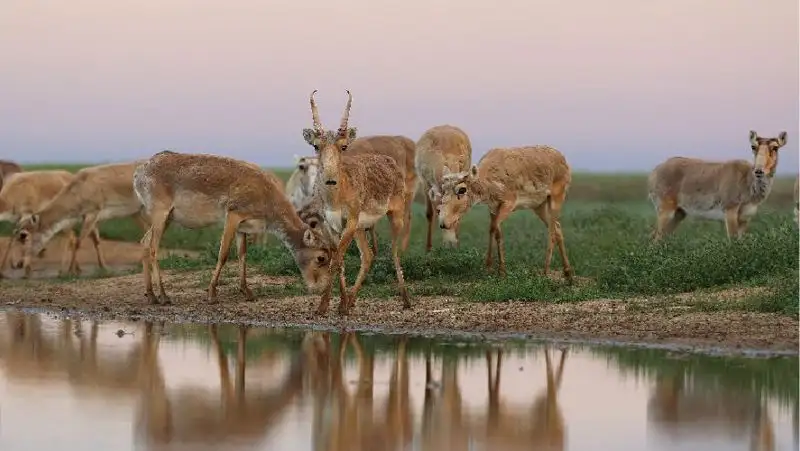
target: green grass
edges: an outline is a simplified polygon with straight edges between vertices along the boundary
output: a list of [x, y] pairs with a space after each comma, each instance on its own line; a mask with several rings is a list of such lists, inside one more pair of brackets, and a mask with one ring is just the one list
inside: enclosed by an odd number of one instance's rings
[[[435, 226], [435, 249], [427, 255], [424, 251], [426, 221], [420, 196], [414, 206], [411, 242], [401, 264], [413, 295], [449, 295], [475, 301], [520, 300], [566, 302], [597, 298], [629, 298], [639, 296], [667, 295], [698, 290], [709, 291], [738, 286], [768, 286], [767, 292], [741, 301], [736, 308], [794, 315], [798, 314], [798, 231], [792, 219], [792, 197], [793, 178], [778, 178], [768, 201], [762, 206], [743, 240], [727, 241], [722, 222], [687, 219], [670, 238], [658, 244], [651, 243], [650, 236], [655, 220], [654, 208], [646, 199], [646, 174], [606, 175], [577, 173], [574, 177], [561, 218], [569, 258], [576, 275], [584, 279], [572, 286], [540, 276], [546, 247], [545, 227], [533, 213], [525, 211], [515, 212], [503, 224], [508, 276], [502, 279], [486, 271], [484, 261], [488, 237], [488, 213], [484, 206], [478, 205], [463, 218], [461, 230], [461, 249], [439, 248], [439, 229]], [[164, 262], [164, 268], [185, 269], [208, 268], [216, 262], [220, 229], [187, 230], [173, 225], [168, 229], [162, 242], [165, 247], [203, 251], [198, 259], [171, 257]], [[365, 296], [387, 297], [395, 295], [395, 275], [391, 260], [388, 222], [384, 219], [378, 224], [379, 252], [362, 291]], [[295, 275], [300, 273], [289, 253], [273, 239], [267, 247], [250, 247], [248, 261], [259, 271], [275, 275]], [[101, 225], [101, 236], [111, 239], [137, 241], [140, 237], [139, 228], [130, 220], [112, 220]], [[285, 287], [258, 289], [260, 295], [285, 296], [303, 292], [300, 281]], [[354, 280], [359, 264], [357, 247], [353, 244], [345, 257], [349, 284]], [[561, 271], [561, 261], [556, 250], [551, 269]], [[289, 170], [275, 170], [285, 180], [289, 175]]]

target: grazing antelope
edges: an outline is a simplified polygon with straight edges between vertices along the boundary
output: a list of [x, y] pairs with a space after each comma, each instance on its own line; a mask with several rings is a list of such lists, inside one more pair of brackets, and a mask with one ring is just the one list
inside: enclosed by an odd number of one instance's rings
[[295, 156], [297, 163], [296, 168], [287, 181], [285, 186], [285, 190], [292, 204], [296, 210], [300, 210], [304, 205], [308, 203], [311, 197], [314, 184], [317, 175], [319, 162], [317, 157], [313, 156], [305, 156], [299, 157]]
[[15, 173], [21, 172], [24, 170], [16, 163], [11, 161], [5, 160], [0, 160], [0, 189], [2, 189], [3, 184], [5, 179], [6, 179]]
[[[413, 202], [416, 193], [417, 183], [417, 178], [415, 162], [416, 146], [413, 140], [407, 137], [399, 135], [373, 135], [354, 139], [346, 148], [346, 155], [353, 156], [364, 154], [386, 155], [391, 158], [397, 163], [401, 170], [407, 204], [406, 211], [405, 225], [402, 234], [401, 250], [405, 251], [409, 245]], [[373, 253], [377, 255], [377, 235], [374, 227], [368, 227], [367, 231], [371, 231], [371, 246]], [[329, 130], [326, 134], [327, 140], [336, 140], [335, 132]], [[303, 129], [304, 137], [311, 133], [311, 129]], [[352, 127], [354, 137], [357, 129]]]
[[[351, 93], [347, 91], [349, 98], [338, 131], [334, 133], [326, 133], [320, 121], [317, 107], [314, 100], [315, 90], [310, 96], [313, 124], [313, 129], [304, 129], [303, 137], [319, 153], [320, 171], [317, 177], [316, 188], [321, 201], [322, 213], [328, 226], [341, 235], [333, 266], [340, 270], [339, 283], [341, 298], [339, 306], [339, 314], [347, 314], [354, 305], [356, 296], [372, 263], [374, 256], [367, 242], [365, 229], [373, 226], [385, 214], [390, 220], [392, 236], [392, 253], [400, 294], [405, 309], [411, 306], [405, 284], [399, 257], [399, 252], [408, 206], [403, 171], [396, 161], [388, 156], [371, 153], [362, 153], [350, 156], [344, 152], [355, 139], [356, 129], [347, 127], [352, 100]], [[361, 266], [355, 282], [349, 294], [346, 290], [344, 267], [344, 253], [355, 237], [361, 257]], [[329, 284], [315, 313], [326, 314], [329, 305], [331, 288]]]
[[[141, 242], [144, 246], [143, 263], [146, 297], [153, 304], [171, 302], [164, 290], [157, 255], [162, 236], [169, 223], [175, 222], [185, 227], [194, 229], [224, 223], [217, 264], [208, 288], [208, 301], [216, 302], [218, 282], [232, 243], [236, 237], [240, 270], [240, 290], [249, 301], [255, 298], [247, 284], [246, 267], [247, 234], [265, 230], [279, 237], [292, 253], [307, 287], [314, 292], [330, 285], [329, 265], [330, 257], [329, 244], [300, 220], [284, 192], [278, 179], [253, 164], [221, 156], [163, 151], [154, 155], [136, 168], [133, 177], [133, 187], [145, 210], [151, 225]], [[160, 292], [157, 298], [153, 291], [153, 277]]]
[[766, 200], [771, 190], [778, 159], [778, 150], [786, 144], [787, 134], [784, 130], [777, 137], [769, 138], [761, 137], [753, 130], [749, 136], [754, 159], [752, 164], [745, 160], [730, 160], [723, 162], [713, 162], [689, 157], [672, 157], [655, 167], [648, 178], [649, 197], [657, 211], [657, 224], [653, 237], [656, 242], [669, 234], [688, 216], [725, 221], [727, 236], [731, 238], [742, 236], [760, 204]]
[[77, 273], [81, 273], [76, 258], [81, 244], [87, 237], [91, 237], [97, 257], [98, 266], [102, 270], [106, 269], [105, 261], [100, 245], [101, 241], [97, 227], [100, 222], [116, 218], [134, 217], [143, 232], [149, 227], [141, 214], [142, 207], [134, 193], [131, 183], [134, 169], [139, 162], [127, 162], [94, 166], [79, 170], [69, 182], [54, 198], [27, 217], [20, 220], [17, 229], [18, 238], [26, 244], [25, 259], [29, 260], [31, 256], [40, 252], [54, 235], [66, 229], [71, 229], [81, 222], [81, 233], [74, 242], [70, 265]]
[[[434, 206], [441, 193], [441, 185], [443, 173], [446, 167], [449, 172], [460, 172], [468, 170], [471, 160], [471, 143], [465, 132], [456, 126], [448, 125], [438, 125], [424, 132], [416, 144], [416, 152], [415, 163], [416, 171], [424, 187], [426, 195], [426, 216], [428, 223], [426, 245], [426, 252], [432, 248], [432, 230], [435, 219], [435, 211]], [[442, 237], [444, 242], [458, 247], [458, 232], [457, 227], [453, 229], [442, 229]]]
[[[34, 214], [54, 198], [74, 177], [71, 173], [61, 170], [47, 170], [43, 171], [31, 171], [15, 173], [9, 176], [0, 192], [0, 221], [9, 221], [17, 224], [24, 223]], [[63, 233], [68, 239], [64, 241], [63, 259], [69, 257], [71, 263], [75, 261], [71, 254], [75, 252], [74, 246], [75, 236], [73, 230], [69, 229]], [[9, 240], [0, 263], [0, 275], [5, 267], [12, 247], [18, 240], [16, 232]], [[12, 266], [24, 268], [24, 278], [29, 277], [31, 272], [30, 258], [24, 258], [21, 264], [16, 264]], [[72, 263], [66, 271], [73, 271]], [[41, 255], [43, 248], [36, 252]], [[63, 266], [60, 271], [64, 272]]]
[[457, 228], [462, 217], [474, 204], [481, 202], [488, 206], [491, 218], [486, 263], [487, 268], [492, 268], [492, 248], [495, 241], [497, 246], [499, 273], [505, 275], [505, 256], [501, 223], [514, 211], [525, 208], [532, 209], [548, 228], [548, 243], [544, 265], [544, 274], [548, 275], [554, 246], [557, 242], [563, 263], [564, 276], [571, 282], [574, 275], [568, 260], [559, 218], [571, 180], [571, 171], [564, 156], [554, 148], [545, 145], [490, 149], [478, 163], [465, 172], [451, 173], [445, 168], [442, 180], [442, 193], [437, 206], [440, 226], [443, 230]]

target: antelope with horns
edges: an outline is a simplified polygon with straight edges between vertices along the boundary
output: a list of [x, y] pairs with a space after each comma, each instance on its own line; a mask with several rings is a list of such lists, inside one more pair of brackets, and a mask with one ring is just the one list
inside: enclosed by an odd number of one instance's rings
[[[450, 125], [439, 125], [425, 131], [416, 144], [416, 151], [415, 164], [417, 173], [424, 187], [426, 195], [426, 216], [428, 223], [426, 243], [426, 252], [432, 248], [432, 230], [435, 219], [435, 211], [434, 206], [441, 195], [441, 182], [446, 167], [449, 172], [460, 172], [468, 170], [471, 160], [471, 143], [466, 133], [460, 128]], [[442, 237], [444, 242], [453, 245], [458, 246], [458, 226], [453, 229], [442, 229]]]
[[714, 162], [685, 157], [672, 157], [655, 167], [648, 178], [649, 197], [657, 210], [657, 223], [653, 238], [657, 241], [669, 234], [688, 216], [725, 221], [728, 238], [741, 237], [760, 204], [766, 200], [771, 190], [778, 161], [778, 150], [786, 144], [787, 134], [784, 130], [776, 137], [761, 137], [754, 131], [750, 131], [749, 138], [754, 159], [753, 163], [743, 160], [731, 160], [723, 162]]
[[[306, 141], [314, 147], [320, 159], [320, 170], [317, 176], [316, 186], [317, 194], [320, 198], [325, 222], [341, 236], [332, 267], [340, 270], [339, 285], [341, 297], [339, 308], [339, 314], [347, 314], [354, 305], [357, 294], [375, 257], [367, 242], [365, 229], [372, 227], [383, 215], [387, 216], [391, 225], [392, 239], [392, 253], [400, 294], [404, 309], [411, 306], [405, 285], [399, 254], [409, 204], [406, 198], [406, 186], [402, 169], [392, 157], [371, 153], [348, 155], [345, 151], [355, 138], [357, 130], [348, 127], [349, 114], [352, 103], [352, 96], [348, 90], [348, 100], [338, 131], [334, 133], [325, 133], [314, 98], [315, 90], [310, 96], [313, 124], [313, 129], [304, 129], [303, 134]], [[351, 291], [347, 293], [344, 269], [344, 253], [355, 237], [361, 257], [361, 267]], [[321, 315], [326, 313], [329, 305], [332, 286], [328, 285], [316, 312]]]
[[490, 149], [478, 163], [465, 172], [451, 173], [445, 168], [442, 180], [442, 193], [437, 206], [440, 227], [444, 229], [456, 229], [462, 217], [474, 204], [481, 202], [487, 204], [490, 214], [489, 241], [486, 258], [487, 269], [492, 267], [492, 247], [496, 242], [498, 258], [498, 273], [506, 275], [503, 237], [500, 225], [512, 212], [523, 208], [532, 209], [548, 228], [548, 242], [544, 265], [544, 274], [548, 275], [554, 246], [557, 242], [562, 260], [564, 276], [568, 281], [572, 281], [573, 273], [568, 260], [559, 218], [571, 180], [571, 170], [563, 154], [549, 145]]
[[[61, 170], [45, 170], [14, 173], [7, 178], [5, 184], [0, 191], [0, 221], [10, 221], [18, 225], [27, 221], [35, 212], [39, 210], [55, 197], [74, 177], [72, 173]], [[76, 261], [72, 254], [77, 251], [74, 246], [75, 237], [74, 231], [70, 228], [63, 233], [68, 239], [63, 242], [65, 246], [62, 254], [64, 258], [69, 257], [71, 263]], [[0, 275], [5, 267], [11, 250], [14, 244], [20, 241], [16, 232], [9, 240], [0, 263]], [[24, 268], [24, 278], [30, 277], [31, 265], [30, 258], [24, 258], [20, 265], [15, 263], [12, 266]], [[66, 270], [70, 273], [74, 270], [72, 265]], [[95, 229], [92, 236], [99, 238]], [[43, 254], [43, 247], [38, 255]], [[60, 272], [64, 272], [63, 266]]]
[[[224, 228], [221, 239], [218, 260], [208, 288], [208, 301], [214, 303], [217, 297], [217, 286], [223, 267], [227, 260], [232, 242], [236, 237], [240, 270], [239, 289], [249, 301], [255, 297], [247, 285], [246, 268], [247, 235], [265, 230], [279, 237], [292, 253], [306, 285], [312, 293], [330, 285], [329, 263], [330, 259], [330, 244], [301, 221], [285, 194], [278, 178], [253, 164], [222, 156], [161, 151], [136, 168], [133, 177], [133, 187], [145, 210], [151, 226], [143, 238], [143, 272], [146, 296], [151, 303], [172, 303], [164, 290], [157, 254], [161, 239], [166, 228], [172, 222], [194, 229], [223, 223]], [[159, 291], [158, 298], [153, 292], [153, 278]]]
[[76, 260], [77, 250], [87, 237], [91, 237], [97, 256], [98, 265], [101, 270], [107, 268], [100, 246], [100, 238], [97, 227], [100, 222], [116, 218], [134, 217], [143, 231], [149, 226], [141, 215], [142, 207], [134, 193], [131, 183], [135, 166], [140, 162], [131, 162], [100, 165], [81, 169], [57, 195], [31, 215], [20, 220], [17, 230], [18, 237], [25, 245], [25, 257], [27, 261], [34, 255], [39, 253], [54, 235], [67, 228], [74, 228], [78, 223], [82, 223], [81, 233], [75, 241], [71, 255], [70, 267], [74, 267], [76, 273], [80, 271]]
[[[414, 141], [407, 137], [399, 135], [373, 135], [354, 139], [346, 148], [346, 155], [353, 156], [364, 154], [386, 155], [394, 160], [401, 169], [405, 192], [407, 206], [406, 211], [405, 225], [402, 234], [401, 250], [405, 251], [409, 245], [411, 228], [412, 206], [417, 186], [417, 175], [415, 163], [416, 147]], [[377, 236], [374, 226], [366, 229], [371, 232], [371, 248], [374, 254], [377, 254]], [[336, 140], [335, 132], [329, 130], [326, 134], [329, 140]], [[312, 129], [304, 129], [303, 133], [305, 137], [312, 133]], [[352, 128], [355, 138], [356, 128]]]

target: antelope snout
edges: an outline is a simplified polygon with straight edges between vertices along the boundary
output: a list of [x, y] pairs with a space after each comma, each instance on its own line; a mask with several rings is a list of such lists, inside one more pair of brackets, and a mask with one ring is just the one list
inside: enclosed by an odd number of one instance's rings
[[26, 231], [20, 231], [18, 235], [18, 240], [21, 242], [26, 242], [29, 237], [30, 236], [28, 232]]
[[327, 185], [331, 185], [332, 186], [337, 184], [337, 181], [332, 179], [329, 179], [325, 181], [326, 186]]
[[764, 170], [761, 168], [755, 168], [754, 171], [754, 175], [759, 178], [763, 177], [764, 173]]

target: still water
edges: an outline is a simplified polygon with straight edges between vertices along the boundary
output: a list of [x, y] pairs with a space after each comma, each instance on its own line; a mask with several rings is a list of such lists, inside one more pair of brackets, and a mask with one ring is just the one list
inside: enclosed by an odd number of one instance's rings
[[760, 359], [706, 357], [628, 348], [575, 346], [557, 347], [519, 341], [489, 343], [433, 340], [413, 337], [287, 329], [263, 329], [224, 325], [98, 322], [7, 310], [0, 313], [0, 451], [46, 450], [424, 450], [797, 450], [798, 436], [798, 358]]

